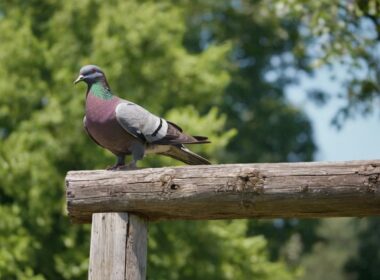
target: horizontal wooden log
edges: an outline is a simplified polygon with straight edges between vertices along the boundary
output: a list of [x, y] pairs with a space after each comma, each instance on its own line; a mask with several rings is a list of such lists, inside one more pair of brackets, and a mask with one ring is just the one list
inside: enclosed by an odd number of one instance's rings
[[287, 218], [291, 217], [308, 218], [353, 216], [358, 217], [380, 215], [380, 159], [370, 161], [291, 163], [255, 164], [230, 164], [222, 165], [151, 168], [129, 171], [70, 171], [66, 176], [68, 213], [73, 222], [83, 223], [90, 222], [92, 213], [103, 212], [134, 212], [144, 216], [150, 220], [175, 219], [219, 219], [242, 218]]

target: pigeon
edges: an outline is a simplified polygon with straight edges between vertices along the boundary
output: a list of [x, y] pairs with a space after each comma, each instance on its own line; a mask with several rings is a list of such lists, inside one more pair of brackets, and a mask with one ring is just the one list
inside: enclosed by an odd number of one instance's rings
[[[98, 145], [112, 152], [117, 158], [116, 164], [107, 169], [112, 170], [135, 169], [137, 161], [142, 159], [145, 154], [157, 154], [167, 156], [191, 165], [211, 164], [208, 160], [193, 152], [184, 146], [184, 144], [199, 144], [210, 143], [207, 137], [201, 136], [192, 136], [185, 134], [179, 126], [155, 115], [137, 104], [113, 95], [105, 74], [100, 67], [93, 65], [86, 65], [81, 68], [78, 76], [74, 84], [84, 81], [87, 85], [86, 96], [85, 115], [83, 121], [84, 128], [90, 138]], [[132, 160], [129, 164], [125, 165], [125, 157], [131, 154]]]

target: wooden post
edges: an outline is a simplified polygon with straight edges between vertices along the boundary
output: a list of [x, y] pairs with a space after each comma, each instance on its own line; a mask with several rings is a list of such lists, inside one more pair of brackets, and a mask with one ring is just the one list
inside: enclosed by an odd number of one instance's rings
[[93, 214], [92, 221], [91, 244], [90, 251], [89, 280], [102, 280], [106, 279], [115, 280], [140, 280], [145, 279], [146, 273], [147, 237], [147, 222], [143, 219], [135, 215], [126, 213], [99, 213]]
[[333, 217], [351, 216], [355, 217], [380, 215], [380, 160], [364, 161], [255, 164], [239, 164], [154, 168], [126, 171], [70, 171], [66, 177], [68, 213], [73, 222], [81, 223], [92, 222], [92, 231], [89, 280], [145, 279], [146, 267], [147, 235], [147, 222], [132, 213], [145, 216], [147, 220], [182, 219], [281, 218], [297, 217], [302, 218]]

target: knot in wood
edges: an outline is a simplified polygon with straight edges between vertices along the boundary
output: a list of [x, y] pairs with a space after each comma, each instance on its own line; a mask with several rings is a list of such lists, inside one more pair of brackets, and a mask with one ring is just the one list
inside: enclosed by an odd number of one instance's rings
[[176, 190], [179, 189], [179, 185], [177, 184], [172, 183], [170, 186], [171, 191], [172, 190]]
[[379, 180], [380, 174], [373, 174], [368, 177], [367, 190], [368, 192], [373, 193], [377, 190], [376, 189], [380, 187], [380, 178]]
[[299, 191], [302, 193], [304, 193], [308, 192], [309, 188], [309, 185], [305, 184], [307, 185], [303, 185], [299, 187]]
[[234, 178], [229, 179], [227, 182], [226, 191], [241, 192], [247, 191], [251, 191], [255, 193], [262, 193], [264, 190], [263, 186], [264, 186], [265, 177], [260, 174], [258, 170], [252, 169], [247, 169], [249, 170], [244, 170], [238, 173], [238, 175]]
[[169, 170], [160, 176], [160, 182], [162, 183], [163, 191], [165, 192], [179, 189], [180, 187], [179, 185], [173, 182], [174, 176], [174, 170]]
[[266, 177], [261, 174], [258, 170], [252, 170], [249, 172], [247, 172], [247, 176], [248, 180], [246, 182], [246, 187], [252, 189], [253, 189], [254, 192], [259, 193], [263, 193], [264, 189], [264, 185], [265, 179]]
[[162, 186], [169, 184], [173, 179], [174, 178], [174, 174], [172, 170], [171, 171], [167, 171], [162, 174], [159, 179], [162, 184]]
[[68, 198], [75, 198], [75, 194], [71, 191], [67, 191], [66, 194]]
[[167, 184], [169, 182], [173, 179], [173, 176], [169, 174], [164, 174], [160, 176], [160, 180], [163, 184]]
[[380, 172], [380, 166], [374, 163], [369, 164], [365, 165], [364, 165], [359, 168], [355, 173], [362, 175], [368, 175], [375, 174]]

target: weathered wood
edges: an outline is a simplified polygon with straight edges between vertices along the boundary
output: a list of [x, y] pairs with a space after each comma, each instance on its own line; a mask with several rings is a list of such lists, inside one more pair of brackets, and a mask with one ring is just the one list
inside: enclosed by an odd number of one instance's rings
[[200, 219], [302, 217], [367, 216], [380, 215], [380, 160], [369, 161], [331, 162], [261, 164], [237, 164], [202, 166], [193, 166], [147, 169], [128, 171], [72, 171], [66, 176], [68, 212], [74, 222], [90, 222], [92, 213], [101, 212], [136, 212], [151, 220], [164, 219]]
[[145, 279], [146, 267], [147, 233], [147, 224], [145, 220], [140, 218], [135, 215], [130, 215], [127, 213], [98, 213], [93, 215], [92, 222], [89, 273], [89, 280], [96, 280], [110, 279], [117, 280], [138, 280]]
[[126, 280], [141, 280], [146, 278], [147, 248], [148, 230], [148, 225], [146, 220], [139, 217], [135, 215], [129, 215], [129, 220], [128, 237], [126, 249]]

